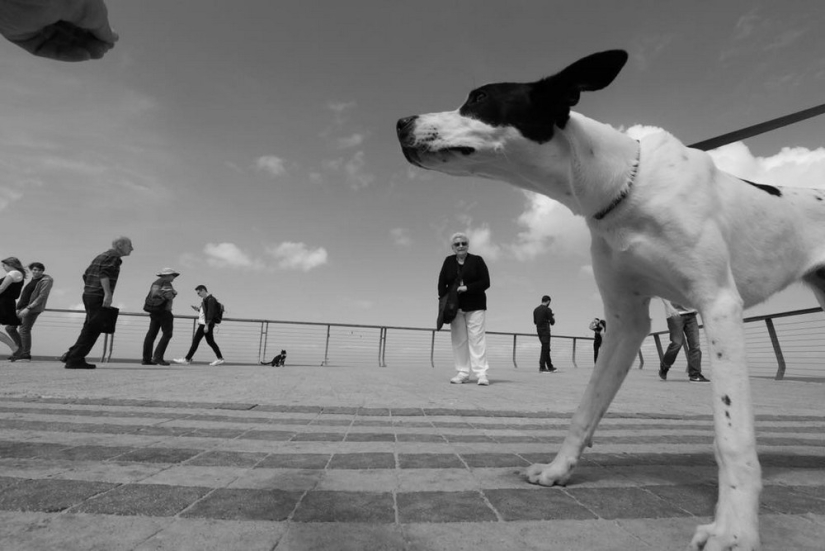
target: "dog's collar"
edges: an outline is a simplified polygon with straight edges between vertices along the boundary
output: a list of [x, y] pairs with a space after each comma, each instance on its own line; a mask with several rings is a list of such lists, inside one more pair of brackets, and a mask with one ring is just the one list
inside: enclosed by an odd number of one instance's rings
[[629, 195], [635, 179], [640, 161], [641, 146], [639, 145], [636, 158], [631, 167], [631, 171], [627, 182], [621, 191], [606, 208], [602, 209], [593, 216], [595, 220], [601, 220], [605, 217], [621, 204], [622, 201]]

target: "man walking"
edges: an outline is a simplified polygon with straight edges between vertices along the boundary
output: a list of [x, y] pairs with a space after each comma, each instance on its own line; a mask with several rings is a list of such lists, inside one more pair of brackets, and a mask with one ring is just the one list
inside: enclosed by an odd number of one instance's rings
[[194, 310], [198, 311], [198, 327], [192, 341], [191, 347], [185, 358], [174, 359], [173, 361], [178, 364], [189, 365], [201, 341], [205, 336], [207, 343], [212, 349], [216, 355], [217, 359], [208, 365], [215, 366], [220, 365], [224, 363], [220, 349], [214, 340], [214, 328], [219, 314], [219, 307], [217, 299], [210, 293], [204, 285], [199, 285], [194, 289], [202, 301], [200, 306], [191, 306]]
[[102, 308], [111, 306], [114, 292], [119, 275], [122, 262], [122, 257], [130, 255], [133, 250], [132, 241], [127, 237], [119, 237], [113, 241], [112, 248], [96, 256], [83, 275], [84, 284], [83, 301], [86, 312], [86, 318], [80, 334], [76, 342], [66, 355], [66, 369], [95, 369], [96, 365], [87, 363], [85, 358], [94, 346], [102, 330], [100, 323], [95, 319]]
[[[45, 266], [39, 262], [33, 262], [28, 266], [32, 276], [31, 280], [23, 289], [16, 305], [18, 318], [22, 321], [19, 327], [7, 327], [10, 335], [13, 331], [18, 334], [21, 347], [9, 358], [11, 362], [19, 361], [31, 361], [31, 330], [36, 320], [44, 310], [53, 284], [53, 278], [45, 273]], [[12, 334], [12, 339], [16, 340]]]
[[672, 303], [663, 299], [667, 321], [670, 342], [666, 351], [663, 356], [660, 366], [659, 375], [662, 380], [666, 380], [668, 371], [674, 362], [686, 337], [688, 348], [688, 373], [690, 382], [710, 382], [701, 373], [701, 355], [699, 330], [696, 310], [684, 307], [676, 303]]
[[550, 343], [551, 335], [550, 326], [556, 324], [553, 313], [549, 306], [551, 299], [548, 295], [544, 295], [541, 300], [541, 304], [533, 310], [533, 319], [541, 345], [541, 349], [539, 362], [540, 366], [539, 373], [550, 373], [557, 370], [553, 365], [550, 356]]

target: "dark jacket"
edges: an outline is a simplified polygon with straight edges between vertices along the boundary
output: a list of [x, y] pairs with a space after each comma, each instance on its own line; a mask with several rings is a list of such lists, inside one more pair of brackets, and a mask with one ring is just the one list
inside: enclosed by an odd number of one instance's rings
[[219, 308], [217, 299], [210, 294], [203, 298], [202, 305], [204, 313], [205, 321], [207, 326], [211, 324], [218, 313]]
[[537, 328], [537, 332], [541, 334], [550, 334], [550, 326], [556, 324], [552, 310], [547, 306], [542, 304], [534, 309], [533, 315], [534, 323]]
[[485, 292], [490, 286], [490, 279], [487, 267], [482, 257], [468, 253], [463, 266], [459, 265], [455, 255], [446, 256], [438, 278], [438, 293], [439, 299], [447, 293], [451, 284], [460, 276], [467, 289], [465, 293], [459, 293], [459, 308], [466, 312], [487, 309]]

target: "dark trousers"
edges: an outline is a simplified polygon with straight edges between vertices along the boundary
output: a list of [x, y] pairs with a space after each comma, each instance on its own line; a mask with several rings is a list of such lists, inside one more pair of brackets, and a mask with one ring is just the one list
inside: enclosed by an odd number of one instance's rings
[[696, 313], [678, 316], [678, 318], [668, 317], [667, 320], [670, 342], [662, 360], [662, 367], [665, 372], [672, 366], [685, 339], [687, 340], [688, 350], [688, 375], [692, 376], [701, 374], [701, 356], [699, 328]]
[[[172, 311], [166, 311], [150, 313], [150, 322], [143, 346], [143, 361], [149, 361], [156, 359], [163, 360], [166, 349], [173, 335], [174, 317]], [[153, 356], [152, 351], [154, 343], [159, 331], [162, 331], [162, 335], [156, 347]]]
[[602, 343], [602, 338], [601, 333], [595, 333], [593, 346], [594, 352], [594, 363], [597, 362], [598, 357], [600, 348]]
[[550, 343], [551, 337], [550, 333], [539, 332], [538, 337], [541, 343], [540, 360], [539, 358], [540, 370], [552, 369], [553, 367], [552, 361], [550, 357]]
[[15, 355], [30, 355], [32, 342], [31, 339], [31, 330], [36, 320], [41, 312], [29, 312], [29, 314], [22, 318], [20, 326], [6, 326], [6, 331], [12, 339], [19, 347]]
[[96, 316], [103, 306], [103, 296], [84, 294], [82, 298], [86, 312], [86, 317], [80, 334], [75, 344], [71, 347], [66, 360], [67, 364], [84, 362], [86, 357], [94, 346], [102, 331], [100, 324], [95, 321]]
[[186, 356], [186, 359], [191, 361], [201, 341], [205, 335], [207, 344], [212, 348], [218, 359], [222, 359], [222, 355], [220, 349], [214, 340], [214, 323], [210, 323], [208, 332], [204, 332], [204, 325], [199, 324], [195, 334], [189, 351]]

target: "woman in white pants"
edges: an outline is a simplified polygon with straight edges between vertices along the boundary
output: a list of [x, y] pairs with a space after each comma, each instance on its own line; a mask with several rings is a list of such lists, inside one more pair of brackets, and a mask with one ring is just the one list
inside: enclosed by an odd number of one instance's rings
[[470, 380], [470, 371], [474, 375], [479, 385], [486, 386], [490, 384], [487, 375], [488, 366], [486, 352], [486, 291], [490, 285], [489, 273], [483, 257], [469, 253], [469, 238], [465, 233], [457, 232], [451, 238], [451, 244], [454, 254], [446, 257], [440, 271], [438, 283], [438, 294], [440, 298], [447, 293], [454, 282], [458, 281], [459, 310], [451, 325], [451, 335], [454, 361], [457, 372], [456, 376], [451, 379], [451, 383], [460, 384]]

